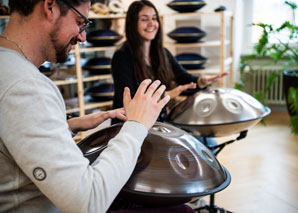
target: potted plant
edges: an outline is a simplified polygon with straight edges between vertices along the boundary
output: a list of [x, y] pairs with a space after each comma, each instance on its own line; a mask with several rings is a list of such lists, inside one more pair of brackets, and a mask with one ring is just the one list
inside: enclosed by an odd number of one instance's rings
[[291, 131], [296, 134], [298, 134], [298, 69], [290, 69], [284, 71], [283, 74], [284, 94], [285, 94], [287, 107], [290, 117], [290, 123]]
[[[284, 91], [286, 102], [290, 117], [290, 123], [291, 129], [293, 133], [298, 134], [298, 112], [297, 108], [298, 104], [298, 57], [298, 27], [295, 23], [295, 13], [297, 9], [297, 5], [295, 2], [285, 1], [284, 3], [290, 7], [293, 13], [293, 19], [291, 22], [287, 20], [281, 26], [277, 27], [273, 27], [273, 25], [262, 23], [253, 24], [253, 26], [257, 26], [262, 28], [262, 34], [259, 40], [254, 47], [254, 53], [248, 56], [242, 58], [240, 65], [240, 81], [234, 85], [238, 89], [242, 89], [244, 86], [243, 75], [245, 71], [249, 65], [248, 61], [257, 57], [269, 57], [273, 59], [274, 63], [282, 62], [285, 59], [289, 59], [284, 62], [283, 66], [285, 70], [283, 73], [284, 87]], [[265, 90], [253, 95], [265, 105], [265, 99], [266, 95], [270, 90], [275, 80], [279, 75], [278, 73], [272, 73], [267, 80]], [[277, 36], [285, 32], [288, 34], [288, 38], [286, 40], [282, 40]], [[270, 38], [276, 38], [277, 43], [269, 43]], [[296, 69], [288, 69], [291, 67], [296, 67]]]

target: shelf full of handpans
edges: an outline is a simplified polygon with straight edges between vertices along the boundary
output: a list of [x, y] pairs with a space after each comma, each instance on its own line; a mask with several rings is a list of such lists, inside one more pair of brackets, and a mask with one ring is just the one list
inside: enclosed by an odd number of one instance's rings
[[[197, 12], [207, 4], [201, 0], [174, 0], [167, 5], [178, 13], [163, 14], [162, 18], [164, 27], [169, 21], [174, 19], [177, 28], [173, 30], [169, 29], [165, 34], [164, 38], [172, 38], [170, 39], [165, 39], [164, 45], [168, 48], [176, 52], [176, 59], [188, 72], [195, 75], [198, 74], [216, 74], [225, 72], [229, 72], [229, 83], [227, 86], [225, 78], [220, 80], [220, 87], [233, 87], [233, 15], [231, 11], [226, 11], [226, 6], [220, 6], [209, 12]], [[208, 48], [218, 48], [218, 52], [213, 55], [214, 51]], [[218, 20], [217, 26], [214, 27], [214, 22]], [[210, 18], [213, 19], [211, 23], [209, 22]], [[207, 57], [209, 54], [210, 58]]]
[[[216, 67], [205, 67], [208, 63], [208, 59], [197, 52], [188, 52], [175, 55], [178, 62], [189, 72], [193, 74], [205, 73], [208, 74], [217, 74], [222, 72], [229, 71], [230, 82], [232, 82], [232, 67], [233, 63], [232, 56], [232, 51], [225, 57], [225, 49], [226, 45], [230, 45], [230, 51], [232, 48], [232, 12], [226, 11], [222, 6], [211, 12], [199, 12], [197, 11], [207, 4], [201, 0], [191, 1], [191, 5], [188, 1], [174, 0], [166, 5], [177, 11], [169, 14], [161, 14], [162, 26], [166, 26], [165, 21], [167, 17], [186, 17], [191, 19], [195, 17], [213, 15], [218, 16], [220, 21], [219, 25], [220, 27], [218, 40], [212, 41], [202, 41], [204, 37], [208, 37], [206, 32], [193, 26], [186, 26], [177, 28], [168, 33], [164, 33], [164, 37], [170, 38], [174, 41], [165, 43], [165, 47], [174, 46], [177, 48], [182, 47], [219, 47], [220, 57]], [[117, 14], [99, 15], [92, 12], [89, 17], [95, 21], [98, 20], [103, 20], [107, 22], [111, 22], [107, 28], [96, 28], [88, 31], [86, 38], [87, 42], [83, 45], [79, 47], [80, 53], [89, 53], [101, 51], [114, 50], [125, 40], [124, 33], [117, 32], [117, 26], [112, 30], [110, 26], [121, 19], [125, 19], [125, 14]], [[89, 74], [99, 76], [109, 75], [111, 67], [111, 58], [104, 56], [97, 56], [92, 58], [89, 58], [83, 66], [83, 70], [87, 70]], [[99, 102], [105, 101], [113, 96], [113, 81], [100, 81], [95, 84], [86, 90], [88, 95], [92, 96], [92, 100]], [[226, 39], [225, 31], [226, 19], [227, 17], [231, 18], [230, 29], [230, 40]], [[224, 86], [224, 82], [220, 82], [222, 88]]]
[[[117, 26], [117, 22], [125, 19], [125, 13], [123, 9], [116, 11], [111, 13], [112, 9], [107, 9], [104, 4], [96, 3], [92, 7], [89, 16], [93, 23], [90, 29], [88, 29], [86, 36], [87, 41], [82, 44], [75, 46], [71, 53], [67, 62], [63, 64], [54, 65], [47, 62], [40, 67], [40, 71], [52, 79], [61, 90], [66, 102], [67, 109], [67, 113], [74, 113], [79, 116], [85, 115], [85, 110], [104, 107], [111, 106], [114, 90], [111, 74], [111, 57], [105, 56], [105, 52], [112, 52], [125, 40], [124, 33], [117, 32], [121, 27]], [[172, 17], [177, 18], [182, 17], [186, 17], [190, 19], [208, 15], [220, 15], [220, 28], [219, 39], [215, 41], [202, 41], [208, 35], [203, 30], [193, 26], [185, 26], [176, 28], [170, 32], [164, 33], [164, 37], [171, 38], [172, 42], [165, 42], [165, 47], [185, 48], [192, 47], [219, 47], [220, 51], [219, 66], [215, 67], [205, 67], [208, 63], [208, 58], [197, 52], [185, 52], [175, 55], [178, 62], [189, 72], [193, 74], [197, 74], [202, 73], [211, 74], [229, 71], [230, 82], [232, 82], [232, 66], [233, 62], [232, 57], [232, 33], [233, 17], [231, 12], [225, 11], [225, 7], [219, 7], [213, 12], [197, 12], [207, 4], [201, 0], [174, 0], [166, 5], [177, 12], [166, 14], [161, 14], [162, 26], [166, 26], [166, 17]], [[226, 23], [225, 17], [231, 18], [230, 39], [226, 41], [225, 28]], [[225, 46], [230, 44], [230, 52], [226, 58], [225, 54]], [[2, 19], [6, 19], [10, 16], [2, 16]], [[224, 87], [224, 83], [220, 82], [220, 87]], [[98, 8], [102, 9], [98, 14]]]

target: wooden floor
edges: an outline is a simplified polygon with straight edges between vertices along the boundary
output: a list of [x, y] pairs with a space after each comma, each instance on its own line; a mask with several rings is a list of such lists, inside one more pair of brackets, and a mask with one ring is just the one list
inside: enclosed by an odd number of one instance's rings
[[[259, 124], [249, 130], [248, 134], [245, 138], [227, 146], [218, 154], [218, 159], [221, 164], [225, 166], [231, 175], [232, 179], [231, 184], [225, 189], [215, 195], [215, 204], [220, 207], [233, 212], [242, 213], [298, 213], [298, 135], [291, 134], [288, 124], [289, 118], [286, 112], [278, 112], [274, 111], [265, 120], [266, 126]], [[218, 141], [226, 141], [226, 138], [219, 138]]]

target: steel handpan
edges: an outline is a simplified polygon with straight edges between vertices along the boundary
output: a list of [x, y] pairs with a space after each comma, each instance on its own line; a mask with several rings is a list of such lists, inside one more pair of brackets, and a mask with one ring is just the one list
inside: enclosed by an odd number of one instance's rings
[[218, 137], [225, 136], [241, 132], [257, 124], [259, 121], [270, 113], [270, 109], [262, 104], [252, 96], [239, 90], [228, 88], [217, 88], [215, 89], [203, 90], [187, 98], [172, 109], [167, 119], [168, 122], [183, 129], [194, 133], [198, 135], [209, 137]]
[[[227, 170], [222, 167], [212, 152], [188, 133], [171, 125], [157, 122], [150, 130], [142, 146], [140, 155], [135, 168], [130, 178], [122, 190], [121, 193], [125, 198], [137, 203], [155, 205], [165, 205], [183, 203], [190, 201], [194, 197], [198, 197], [212, 194], [221, 190], [228, 186], [230, 182], [230, 176]], [[122, 125], [115, 125], [97, 132], [83, 140], [78, 145], [81, 149], [85, 157], [89, 158], [91, 164], [106, 146], [109, 139], [115, 136], [120, 129]]]

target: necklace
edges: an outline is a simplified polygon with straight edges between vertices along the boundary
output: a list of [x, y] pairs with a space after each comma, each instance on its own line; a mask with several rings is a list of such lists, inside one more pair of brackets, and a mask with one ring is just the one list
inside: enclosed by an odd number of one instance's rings
[[25, 54], [21, 46], [15, 41], [11, 39], [6, 36], [0, 35], [0, 37], [14, 44], [21, 52], [24, 57], [28, 60], [28, 59]]

